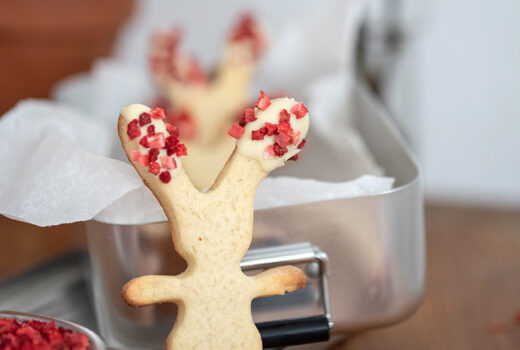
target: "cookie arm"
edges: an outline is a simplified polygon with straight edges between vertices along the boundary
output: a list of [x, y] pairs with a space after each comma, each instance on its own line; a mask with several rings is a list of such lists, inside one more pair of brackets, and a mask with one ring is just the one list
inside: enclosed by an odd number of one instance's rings
[[157, 303], [168, 302], [174, 302], [183, 298], [183, 289], [182, 282], [179, 278], [171, 276], [148, 275], [132, 279], [123, 286], [122, 291], [122, 298], [129, 306], [144, 306]]
[[297, 290], [305, 286], [306, 282], [306, 278], [303, 271], [293, 266], [280, 266], [263, 272], [253, 277], [253, 298], [276, 295], [280, 295]]

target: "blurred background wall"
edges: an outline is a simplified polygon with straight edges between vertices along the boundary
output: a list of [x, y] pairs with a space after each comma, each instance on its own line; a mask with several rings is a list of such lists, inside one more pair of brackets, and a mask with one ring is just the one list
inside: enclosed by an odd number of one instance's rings
[[380, 91], [416, 152], [424, 171], [427, 200], [504, 207], [520, 208], [520, 97], [520, 42], [518, 35], [520, 28], [520, 1], [514, 0], [487, 1], [439, 0], [433, 2], [409, 0], [372, 0], [367, 15], [369, 44], [367, 51], [370, 56], [367, 63], [369, 71], [376, 74], [376, 82]]

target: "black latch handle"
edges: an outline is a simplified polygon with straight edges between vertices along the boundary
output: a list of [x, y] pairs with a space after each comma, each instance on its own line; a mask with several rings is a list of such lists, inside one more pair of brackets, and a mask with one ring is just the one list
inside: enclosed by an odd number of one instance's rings
[[325, 341], [329, 340], [330, 336], [329, 319], [324, 315], [303, 318], [291, 319], [265, 322], [256, 324], [261, 336], [264, 348], [273, 348], [293, 345], [297, 345]]

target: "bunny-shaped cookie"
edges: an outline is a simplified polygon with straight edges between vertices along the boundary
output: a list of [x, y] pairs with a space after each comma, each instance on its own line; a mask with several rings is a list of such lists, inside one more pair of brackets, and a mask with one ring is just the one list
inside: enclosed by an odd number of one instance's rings
[[168, 118], [176, 119], [182, 117], [184, 127], [181, 127], [181, 139], [188, 144], [191, 153], [185, 159], [184, 165], [194, 185], [200, 190], [206, 190], [214, 182], [235, 147], [234, 141], [224, 132], [245, 107], [247, 103], [250, 82], [256, 69], [257, 61], [264, 48], [264, 39], [259, 27], [251, 15], [243, 15], [234, 27], [227, 43], [213, 79], [209, 79], [194, 59], [181, 52], [179, 47], [180, 39], [179, 30], [166, 33], [156, 33], [152, 41], [152, 46], [149, 54], [152, 75], [163, 96], [168, 100]]
[[180, 42], [180, 32], [175, 30], [169, 33], [157, 33], [152, 43], [150, 54], [151, 69], [153, 77], [162, 93], [169, 101], [174, 110], [182, 111], [194, 119], [197, 132], [196, 141], [204, 145], [208, 145], [216, 141], [221, 133], [247, 104], [249, 85], [256, 67], [257, 60], [264, 48], [264, 39], [259, 27], [251, 15], [243, 15], [233, 29], [213, 79], [208, 78], [194, 59], [182, 53], [178, 47]]
[[[187, 269], [178, 276], [144, 276], [133, 279], [124, 286], [122, 292], [123, 299], [132, 307], [164, 302], [175, 302], [179, 309], [175, 325], [167, 340], [166, 349], [244, 349], [253, 350], [263, 348], [260, 335], [252, 320], [251, 302], [255, 297], [269, 296], [293, 291], [305, 285], [305, 275], [301, 270], [290, 266], [274, 268], [254, 276], [247, 276], [241, 271], [240, 262], [252, 240], [253, 214], [253, 199], [257, 186], [267, 174], [290, 158], [294, 159], [303, 146], [309, 123], [307, 111], [302, 104], [288, 98], [282, 98], [270, 101], [263, 93], [255, 108], [246, 110], [245, 125], [233, 124], [228, 133], [238, 139], [236, 148], [217, 180], [207, 193], [198, 192], [182, 168], [180, 157], [185, 154], [185, 147], [177, 142], [175, 127], [163, 123], [161, 110], [139, 105], [126, 106], [122, 109], [118, 125], [119, 135], [127, 155], [143, 180], [160, 202], [169, 220], [175, 248], [187, 263]], [[151, 128], [154, 132], [149, 136]]]

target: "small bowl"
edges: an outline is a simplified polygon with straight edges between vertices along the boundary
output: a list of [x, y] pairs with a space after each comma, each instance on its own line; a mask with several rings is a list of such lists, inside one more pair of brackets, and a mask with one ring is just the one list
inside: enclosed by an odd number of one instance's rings
[[68, 321], [37, 315], [32, 314], [9, 311], [0, 311], [0, 319], [14, 319], [20, 321], [24, 321], [35, 320], [43, 322], [54, 322], [56, 326], [60, 327], [84, 334], [88, 337], [89, 342], [90, 346], [89, 350], [107, 350], [106, 346], [100, 337], [89, 329], [77, 324]]

